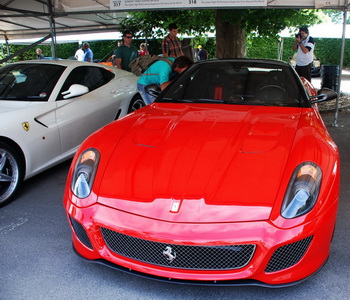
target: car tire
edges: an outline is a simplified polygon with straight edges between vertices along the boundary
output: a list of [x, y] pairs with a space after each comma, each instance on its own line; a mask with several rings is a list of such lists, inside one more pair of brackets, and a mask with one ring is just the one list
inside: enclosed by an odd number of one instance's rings
[[141, 96], [140, 95], [136, 95], [131, 101], [128, 109], [128, 113], [130, 113], [139, 109], [145, 106], [145, 104]]
[[14, 148], [9, 145], [5, 143], [0, 141], [0, 207], [6, 204], [11, 201], [13, 196], [18, 189], [21, 184], [23, 180], [24, 172], [21, 161], [17, 152]]

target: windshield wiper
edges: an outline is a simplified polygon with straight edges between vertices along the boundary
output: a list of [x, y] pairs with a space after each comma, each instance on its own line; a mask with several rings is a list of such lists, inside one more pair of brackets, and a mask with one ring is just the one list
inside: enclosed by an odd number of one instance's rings
[[168, 103], [174, 102], [178, 102], [178, 100], [177, 99], [169, 98], [159, 98], [161, 99], [157, 99], [156, 102], [170, 102]]

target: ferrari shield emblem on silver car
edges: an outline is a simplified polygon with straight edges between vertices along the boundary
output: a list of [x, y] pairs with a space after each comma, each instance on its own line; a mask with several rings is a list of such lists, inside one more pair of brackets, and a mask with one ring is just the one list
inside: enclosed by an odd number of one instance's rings
[[22, 126], [25, 131], [29, 131], [30, 127], [29, 122], [24, 122], [23, 121]]
[[167, 246], [163, 252], [163, 255], [167, 257], [165, 258], [170, 262], [171, 262], [176, 258], [176, 254], [170, 246]]

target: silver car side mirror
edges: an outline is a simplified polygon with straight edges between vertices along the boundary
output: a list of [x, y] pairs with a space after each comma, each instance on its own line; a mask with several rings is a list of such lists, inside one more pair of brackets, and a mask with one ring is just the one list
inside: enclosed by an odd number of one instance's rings
[[74, 84], [70, 86], [70, 88], [66, 91], [62, 92], [62, 95], [64, 95], [63, 99], [68, 99], [73, 97], [80, 96], [89, 92], [89, 88], [83, 85], [78, 84]]

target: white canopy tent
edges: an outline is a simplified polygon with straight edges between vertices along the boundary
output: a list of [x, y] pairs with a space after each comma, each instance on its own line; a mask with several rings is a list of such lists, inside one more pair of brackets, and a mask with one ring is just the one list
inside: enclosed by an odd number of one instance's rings
[[0, 37], [9, 40], [16, 38], [31, 37], [36, 37], [41, 38], [49, 34], [61, 35], [68, 34], [76, 34], [107, 31], [114, 31], [118, 29], [120, 20], [126, 16], [128, 11], [139, 10], [182, 9], [197, 9], [220, 8], [234, 9], [235, 8], [260, 8], [264, 9], [269, 8], [320, 8], [347, 9], [349, 5], [349, 0], [175, 0], [171, 1], [165, 0], [0, 0]]

